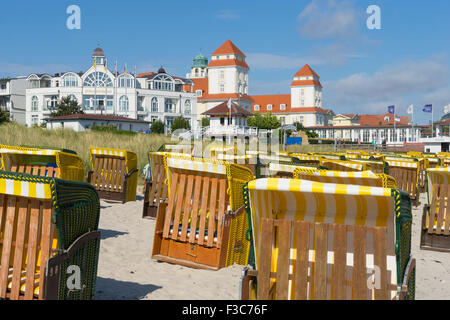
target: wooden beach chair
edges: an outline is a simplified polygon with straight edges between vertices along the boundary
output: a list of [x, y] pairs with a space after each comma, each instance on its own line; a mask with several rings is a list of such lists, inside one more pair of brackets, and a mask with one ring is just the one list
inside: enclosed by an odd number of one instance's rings
[[428, 204], [424, 206], [422, 221], [421, 236], [421, 241], [420, 245], [421, 249], [432, 250], [437, 251], [450, 252], [450, 171], [450, 167], [444, 167], [440, 168], [432, 168], [427, 170], [427, 186]]
[[419, 203], [420, 185], [420, 168], [424, 166], [423, 160], [420, 161], [416, 159], [412, 160], [402, 160], [400, 159], [396, 160], [392, 160], [389, 156], [386, 160], [389, 165], [389, 175], [395, 179], [398, 188], [405, 191], [409, 193], [412, 203], [417, 207]]
[[293, 173], [293, 178], [315, 181], [323, 183], [330, 183], [341, 184], [358, 185], [378, 187], [391, 188], [396, 189], [396, 182], [394, 178], [379, 172], [376, 174], [371, 171], [358, 171], [354, 172], [344, 171], [323, 170], [315, 168], [303, 168], [297, 167]]
[[253, 174], [256, 175], [257, 157], [256, 155], [234, 155], [219, 153], [216, 157], [217, 160], [241, 165], [250, 169]]
[[250, 242], [245, 239], [245, 233], [248, 229], [248, 216], [244, 213], [242, 188], [244, 184], [254, 178], [253, 173], [247, 168], [234, 164], [209, 161], [191, 160], [172, 158], [168, 157], [166, 161], [169, 191], [169, 197], [167, 202], [161, 204], [156, 219], [152, 258], [158, 260], [196, 268], [216, 270], [237, 263], [243, 265], [247, 265]]
[[30, 174], [45, 177], [53, 177], [66, 180], [79, 181], [85, 181], [85, 169], [83, 160], [72, 151], [66, 150], [33, 148], [29, 147], [12, 146], [0, 145], [1, 168], [5, 171]]
[[321, 166], [325, 167], [329, 170], [342, 171], [364, 171], [368, 170], [368, 165], [367, 163], [351, 161], [343, 160], [322, 159], [320, 163], [322, 165]]
[[414, 299], [415, 291], [415, 260], [411, 258], [411, 207], [408, 194], [397, 189], [351, 185], [327, 184], [297, 179], [264, 178], [250, 181], [244, 189], [247, 210], [251, 218], [252, 249], [252, 269], [245, 268], [241, 280], [241, 300], [256, 299], [260, 300], [275, 299], [281, 300], [292, 299], [335, 299], [339, 300], [354, 299]]
[[371, 171], [375, 173], [380, 173], [389, 174], [389, 165], [386, 161], [380, 160], [359, 159], [355, 159], [351, 161], [364, 163], [367, 165], [366, 169]]
[[167, 177], [165, 165], [166, 158], [169, 156], [182, 158], [191, 159], [191, 156], [187, 154], [182, 154], [163, 152], [149, 152], [149, 160], [151, 171], [151, 180], [145, 180], [144, 185], [144, 195], [143, 218], [145, 217], [156, 218], [158, 210], [160, 204], [168, 199]]
[[298, 160], [299, 161], [295, 161], [302, 165], [307, 166], [316, 166], [320, 165], [321, 156], [315, 155], [302, 154], [296, 153], [294, 153], [290, 155]]
[[[95, 288], [100, 239], [98, 228], [100, 209], [98, 194], [90, 184], [65, 180], [0, 171], [0, 299], [24, 300], [39, 299], [93, 299], [95, 295]], [[76, 271], [81, 282], [70, 288], [66, 283], [73, 282], [69, 278]]]
[[276, 163], [269, 163], [268, 172], [269, 170], [269, 177], [284, 178], [293, 178], [295, 170], [299, 168], [302, 169], [308, 170], [309, 169], [315, 169], [315, 167], [313, 166], [299, 165], [278, 163], [274, 162]]
[[125, 150], [104, 148], [90, 147], [90, 155], [92, 170], [88, 174], [88, 182], [94, 186], [98, 192], [100, 198], [108, 200], [119, 201], [123, 203], [130, 201], [136, 201], [137, 183], [138, 176], [137, 161], [137, 155], [133, 152]]
[[279, 156], [271, 154], [258, 154], [257, 162], [256, 175], [257, 178], [262, 177], [270, 177], [271, 173], [269, 169], [270, 164], [274, 164], [295, 165], [302, 165], [300, 161], [299, 161], [297, 157], [293, 157]]

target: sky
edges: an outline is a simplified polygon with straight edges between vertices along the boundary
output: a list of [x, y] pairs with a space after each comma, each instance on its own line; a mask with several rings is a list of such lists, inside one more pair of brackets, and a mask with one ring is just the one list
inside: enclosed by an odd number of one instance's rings
[[[129, 72], [133, 72], [135, 66], [138, 73], [155, 71], [162, 66], [171, 74], [184, 77], [191, 69], [193, 56], [201, 53], [210, 58], [211, 53], [229, 38], [246, 54], [249, 67], [249, 94], [276, 94], [289, 93], [293, 75], [307, 62], [318, 74], [323, 87], [323, 107], [338, 113], [374, 114], [387, 112], [387, 106], [395, 105], [397, 115], [406, 115], [407, 106], [414, 104], [414, 123], [428, 124], [432, 114], [422, 112], [424, 104], [433, 104], [435, 121], [444, 114], [443, 107], [450, 104], [450, 0], [425, 1], [387, 0], [235, 0], [221, 1], [199, 0], [195, 1], [175, 0], [169, 1], [139, 0], [115, 1], [97, 0], [93, 1], [55, 0], [36, 1], [16, 0], [2, 3], [0, 14], [0, 28], [2, 35], [2, 44], [0, 48], [0, 76], [26, 76], [32, 73], [49, 73], [87, 70], [91, 65], [91, 54], [98, 44], [103, 48], [112, 70], [117, 60], [119, 71], [123, 71], [125, 63]], [[66, 23], [70, 15], [66, 11], [70, 5], [78, 5], [81, 11], [81, 30], [68, 30]], [[369, 29], [366, 24], [371, 15], [366, 12], [370, 4], [380, 7], [380, 29]]]

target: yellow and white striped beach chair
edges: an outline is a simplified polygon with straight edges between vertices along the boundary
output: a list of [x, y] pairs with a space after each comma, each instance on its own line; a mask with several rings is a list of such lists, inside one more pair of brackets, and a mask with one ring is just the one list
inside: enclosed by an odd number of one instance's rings
[[342, 160], [338, 160], [322, 159], [320, 163], [322, 165], [321, 166], [325, 167], [330, 170], [341, 171], [364, 171], [368, 170], [368, 164], [363, 162], [359, 162]]
[[439, 168], [432, 168], [427, 170], [427, 186], [428, 204], [424, 206], [422, 221], [421, 244], [421, 249], [450, 252], [450, 171], [450, 167], [443, 167]]
[[187, 144], [168, 144], [164, 145], [164, 151], [167, 152], [177, 153], [186, 154], [190, 155], [192, 153], [193, 145]]
[[241, 281], [241, 299], [249, 299], [414, 299], [415, 260], [411, 258], [411, 207], [408, 194], [397, 189], [353, 185], [329, 184], [297, 179], [264, 178], [250, 181], [244, 189], [247, 210], [251, 218], [253, 270], [245, 269]]
[[246, 265], [248, 261], [248, 255], [250, 244], [245, 238], [245, 233], [248, 228], [248, 217], [245, 213], [242, 189], [245, 183], [255, 178], [253, 174], [248, 168], [236, 164], [203, 160], [191, 160], [167, 157], [166, 164], [168, 187], [169, 194], [167, 203], [161, 203], [156, 220], [152, 258], [163, 261], [192, 267], [216, 270], [236, 263]]
[[303, 179], [325, 183], [360, 185], [377, 187], [396, 188], [396, 183], [394, 178], [384, 174], [376, 174], [371, 171], [360, 171], [354, 172], [342, 171], [322, 170], [314, 168], [296, 168], [294, 172], [293, 177], [297, 179]]
[[386, 157], [386, 161], [389, 165], [389, 175], [395, 179], [398, 188], [405, 191], [409, 193], [412, 201], [415, 206], [418, 205], [420, 189], [420, 171], [424, 165], [424, 161], [410, 158], [398, 158], [394, 159], [391, 157]]
[[54, 177], [66, 180], [79, 181], [85, 181], [85, 168], [83, 160], [73, 152], [68, 150], [49, 149], [45, 149], [26, 147], [0, 145], [0, 150], [1, 166], [2, 170], [6, 171], [22, 173], [45, 177]]

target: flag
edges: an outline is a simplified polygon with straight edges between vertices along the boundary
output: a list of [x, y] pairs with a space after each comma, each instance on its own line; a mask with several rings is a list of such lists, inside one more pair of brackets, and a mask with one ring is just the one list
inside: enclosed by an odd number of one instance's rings
[[413, 114], [413, 106], [412, 103], [409, 107], [408, 105], [407, 112], [409, 114]]
[[388, 113], [394, 114], [395, 112], [395, 106], [393, 105], [389, 106], [388, 107]]
[[125, 76], [127, 73], [127, 66], [125, 63], [124, 72]]
[[96, 65], [96, 58], [94, 58], [93, 62], [93, 66], [95, 69]]
[[423, 111], [424, 112], [431, 113], [432, 111], [432, 105], [430, 104], [428, 104], [424, 106]]
[[118, 69], [117, 68], [117, 61], [116, 59], [115, 68], [115, 75], [117, 76]]

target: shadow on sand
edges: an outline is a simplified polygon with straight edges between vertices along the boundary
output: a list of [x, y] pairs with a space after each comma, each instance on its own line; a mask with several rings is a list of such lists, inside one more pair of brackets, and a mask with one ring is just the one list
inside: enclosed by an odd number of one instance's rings
[[101, 233], [101, 240], [104, 240], [110, 238], [116, 238], [123, 235], [128, 234], [128, 232], [123, 232], [114, 230], [110, 230], [100, 229], [99, 230]]
[[107, 278], [98, 277], [96, 283], [96, 300], [135, 300], [144, 298], [148, 294], [163, 287], [149, 284], [144, 285], [132, 282], [121, 281], [113, 279]]

